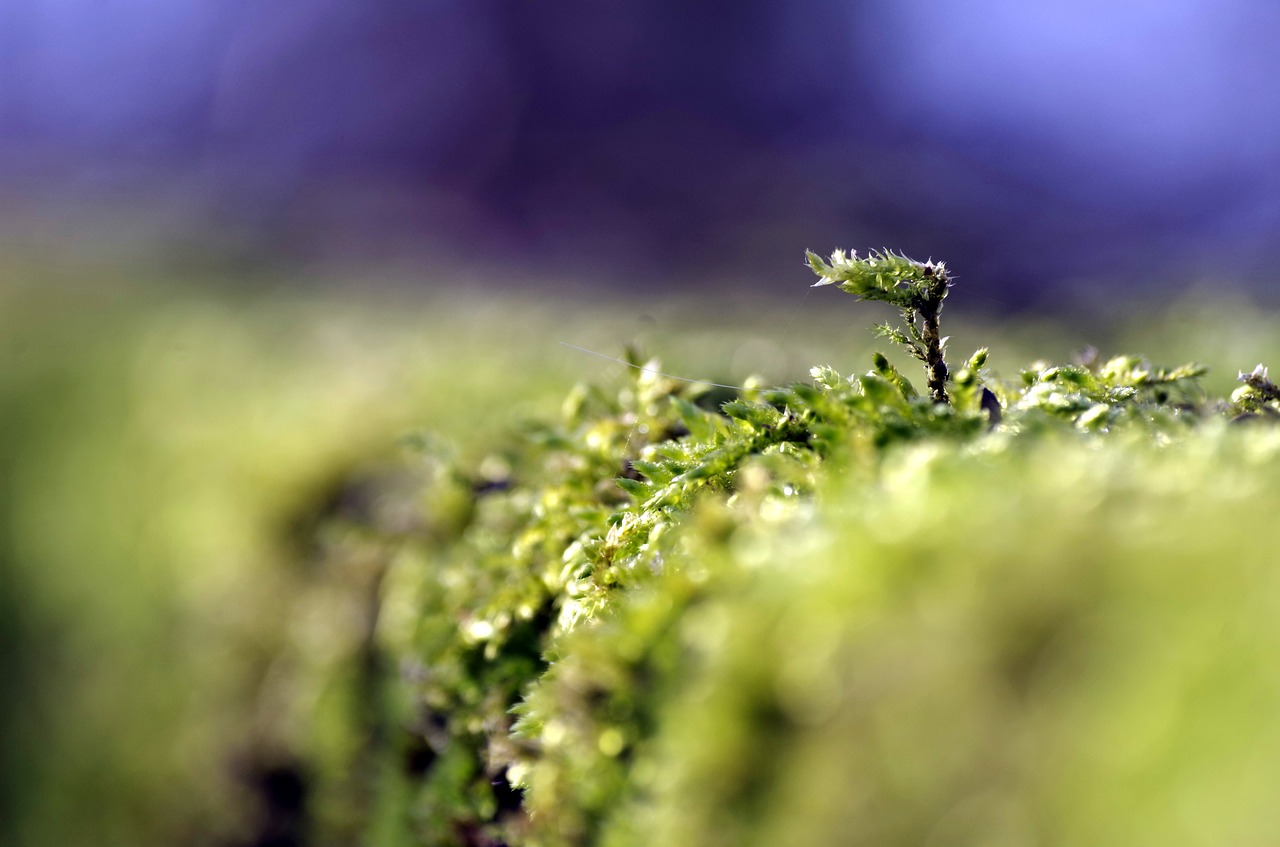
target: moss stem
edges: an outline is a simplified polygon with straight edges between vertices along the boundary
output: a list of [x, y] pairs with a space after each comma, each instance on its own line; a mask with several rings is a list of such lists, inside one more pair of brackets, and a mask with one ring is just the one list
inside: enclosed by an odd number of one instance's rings
[[948, 404], [950, 400], [946, 390], [946, 383], [949, 377], [949, 371], [945, 358], [939, 326], [939, 313], [941, 305], [940, 300], [920, 309], [921, 321], [921, 337], [925, 347], [925, 362], [928, 387], [934, 402]]

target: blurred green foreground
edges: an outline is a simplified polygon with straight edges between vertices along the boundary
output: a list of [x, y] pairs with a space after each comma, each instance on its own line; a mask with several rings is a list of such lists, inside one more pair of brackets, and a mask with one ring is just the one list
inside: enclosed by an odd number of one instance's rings
[[[612, 364], [565, 353], [555, 341], [585, 343], [613, 354], [630, 306], [574, 314], [468, 301], [353, 306], [349, 301], [55, 290], [30, 285], [2, 295], [0, 382], [0, 655], [6, 682], [0, 751], [0, 842], [30, 845], [461, 843], [466, 836], [401, 825], [413, 798], [383, 796], [402, 784], [359, 769], [384, 668], [369, 667], [383, 602], [400, 601], [380, 562], [321, 556], [327, 518], [361, 508], [361, 480], [394, 480], [406, 434], [426, 431], [478, 459], [524, 418], [554, 417], [573, 383], [622, 379]], [[1056, 440], [970, 456], [926, 446], [905, 453], [877, 488], [833, 479], [801, 538], [698, 515], [709, 566], [740, 574], [730, 590], [689, 611], [672, 638], [688, 651], [690, 675], [665, 690], [652, 735], [616, 808], [536, 843], [711, 845], [1277, 845], [1280, 835], [1280, 572], [1273, 524], [1280, 511], [1280, 437], [1263, 424], [1219, 428], [1171, 448]], [[1186, 311], [1130, 330], [1125, 346], [1170, 364], [1197, 358], [1216, 367], [1210, 390], [1226, 393], [1235, 370], [1280, 357], [1262, 316], [1251, 325]], [[683, 371], [737, 382], [774, 339], [762, 319], [729, 317], [675, 328], [653, 343]], [[839, 356], [846, 372], [864, 369], [866, 312], [856, 308], [791, 338], [803, 356]], [[1008, 374], [1038, 355], [1063, 356], [1074, 338], [1025, 330], [978, 338]], [[795, 379], [816, 359], [768, 376]], [[608, 757], [616, 739], [601, 735], [596, 753]]]

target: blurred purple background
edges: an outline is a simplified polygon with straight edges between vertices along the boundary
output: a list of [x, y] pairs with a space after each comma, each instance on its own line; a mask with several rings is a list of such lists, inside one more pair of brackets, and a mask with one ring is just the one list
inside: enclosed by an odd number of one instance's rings
[[1146, 295], [1155, 287], [1204, 281], [1248, 283], [1268, 295], [1280, 266], [1280, 7], [1271, 0], [1051, 0], [1035, 3], [988, 0], [730, 0], [587, 3], [474, 0], [9, 0], [0, 6], [0, 217], [8, 240], [44, 237], [180, 245], [194, 254], [266, 262], [407, 263], [425, 268], [465, 268], [495, 278], [591, 279], [618, 286], [744, 285], [791, 294], [806, 279], [801, 250], [881, 246], [947, 259], [961, 277], [1004, 305], [1048, 305], [1090, 280]]

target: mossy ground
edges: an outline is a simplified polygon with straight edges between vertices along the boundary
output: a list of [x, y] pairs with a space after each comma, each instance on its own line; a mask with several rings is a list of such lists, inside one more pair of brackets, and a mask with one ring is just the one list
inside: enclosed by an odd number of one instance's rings
[[[1011, 843], [1268, 843], [1276, 838], [1264, 808], [1280, 776], [1273, 662], [1277, 597], [1268, 522], [1280, 506], [1275, 442], [1268, 425], [1175, 425], [1163, 435], [1104, 438], [1049, 424], [1034, 438], [990, 437], [976, 407], [886, 452], [899, 435], [922, 425], [907, 401], [893, 422], [847, 444], [832, 424], [822, 451], [783, 437], [737, 456], [726, 452], [641, 456], [700, 427], [776, 429], [777, 397], [760, 391], [731, 419], [694, 392], [556, 348], [562, 339], [614, 353], [639, 323], [636, 307], [566, 315], [458, 301], [407, 308], [134, 293], [124, 299], [25, 292], [6, 298], [3, 392], [5, 651], [8, 679], [5, 818], [18, 844], [247, 843], [270, 834], [318, 843], [473, 844], [797, 843], [963, 843], [992, 833]], [[674, 371], [737, 384], [749, 376], [734, 365], [786, 354], [770, 383], [804, 378], [805, 366], [829, 363], [856, 375], [869, 370], [866, 309], [850, 307], [835, 320], [801, 312], [795, 325], [772, 313], [665, 324], [643, 341]], [[1147, 317], [1110, 350], [1145, 352], [1162, 364], [1209, 361], [1206, 395], [1229, 393], [1236, 369], [1280, 358], [1265, 315], [1227, 322], [1207, 313]], [[956, 328], [952, 348], [991, 346], [990, 368], [1014, 383], [1036, 357], [1062, 361], [1092, 337], [1032, 333], [1014, 324], [1006, 333]], [[643, 507], [693, 462], [723, 462], [696, 491], [672, 490], [660, 523]], [[864, 396], [883, 387], [863, 380], [848, 390]]]

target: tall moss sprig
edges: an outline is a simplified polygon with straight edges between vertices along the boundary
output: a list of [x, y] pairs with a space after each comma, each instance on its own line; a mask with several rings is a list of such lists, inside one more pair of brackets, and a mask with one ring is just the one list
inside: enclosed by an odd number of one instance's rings
[[906, 330], [885, 323], [876, 327], [877, 334], [901, 345], [925, 366], [928, 387], [932, 400], [937, 403], [950, 403], [946, 386], [950, 373], [945, 358], [946, 337], [940, 335], [940, 313], [952, 281], [945, 263], [929, 261], [922, 263], [887, 250], [869, 252], [865, 258], [858, 258], [856, 251], [835, 250], [828, 261], [811, 251], [807, 251], [808, 264], [821, 279], [814, 287], [833, 284], [863, 300], [876, 300], [895, 306], [900, 310]]

